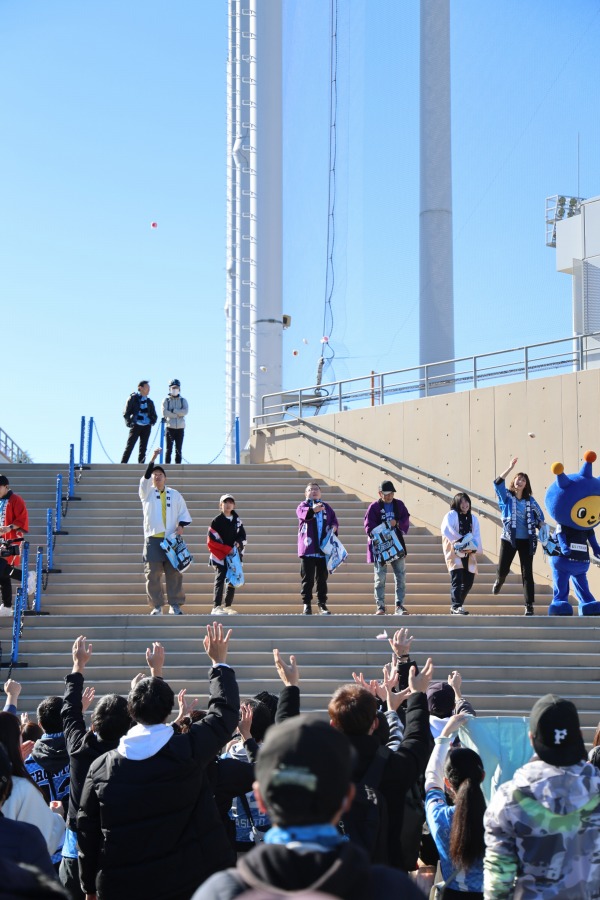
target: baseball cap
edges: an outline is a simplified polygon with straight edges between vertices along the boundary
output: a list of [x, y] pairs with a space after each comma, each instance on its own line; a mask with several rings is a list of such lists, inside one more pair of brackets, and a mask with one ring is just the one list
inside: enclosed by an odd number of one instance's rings
[[379, 487], [379, 491], [383, 493], [395, 493], [396, 490], [393, 484], [390, 480], [385, 480], [380, 483]]
[[587, 758], [577, 710], [572, 702], [552, 694], [547, 694], [538, 700], [534, 705], [530, 716], [529, 727], [535, 752], [544, 761], [556, 766], [565, 766], [572, 765]]
[[0, 478], [0, 486], [9, 486], [9, 481], [7, 477], [1, 473]]
[[455, 695], [451, 686], [447, 682], [438, 681], [429, 683], [426, 693], [429, 710], [430, 714], [434, 715], [440, 718], [448, 718], [453, 714], [455, 703]]
[[353, 755], [352, 747], [347, 737], [324, 720], [312, 715], [300, 715], [273, 726], [268, 732], [257, 759], [255, 770], [261, 793], [273, 823], [288, 825], [328, 823], [341, 806], [352, 779]]
[[167, 386], [171, 387], [175, 386], [176, 387], [180, 387], [180, 381], [177, 379], [172, 379], [169, 383], [169, 385]]
[[227, 500], [232, 500], [235, 504], [235, 499], [231, 493], [225, 493], [220, 497], [219, 504], [220, 504]]

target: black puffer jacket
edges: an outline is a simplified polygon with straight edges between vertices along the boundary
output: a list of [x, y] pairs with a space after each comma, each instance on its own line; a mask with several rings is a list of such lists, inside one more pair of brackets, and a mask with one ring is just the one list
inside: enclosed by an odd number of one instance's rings
[[97, 894], [99, 900], [130, 900], [135, 897], [150, 897], [154, 900], [186, 900], [209, 875], [232, 864], [234, 857], [206, 775], [206, 767], [236, 730], [239, 713], [239, 691], [232, 668], [219, 666], [210, 670], [210, 697], [207, 716], [186, 734], [174, 734], [159, 751], [144, 759], [128, 759], [117, 750], [106, 754], [91, 765], [83, 790], [77, 822], [81, 882], [85, 893]]
[[[131, 428], [136, 422], [141, 400], [141, 395], [136, 391], [129, 396], [123, 414], [127, 427]], [[150, 420], [150, 424], [153, 425], [157, 422], [157, 415], [154, 402], [147, 396], [147, 413]]]

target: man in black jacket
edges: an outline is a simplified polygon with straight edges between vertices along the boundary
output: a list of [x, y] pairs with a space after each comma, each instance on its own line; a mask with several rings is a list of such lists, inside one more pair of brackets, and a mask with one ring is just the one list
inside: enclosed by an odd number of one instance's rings
[[234, 855], [223, 826], [206, 775], [206, 767], [234, 733], [239, 719], [239, 693], [234, 672], [226, 663], [230, 630], [225, 636], [221, 624], [207, 625], [204, 648], [211, 661], [208, 713], [201, 722], [192, 724], [187, 734], [175, 734], [166, 722], [173, 708], [174, 696], [172, 690], [162, 679], [154, 677], [141, 679], [128, 696], [128, 711], [137, 724], [120, 740], [119, 747], [92, 763], [84, 786], [77, 821], [81, 885], [88, 897], [100, 900], [130, 900], [135, 897], [150, 897], [154, 900], [188, 900], [197, 886], [213, 873], [231, 864]]
[[422, 900], [423, 895], [405, 874], [386, 866], [370, 865], [367, 855], [360, 847], [351, 844], [336, 827], [342, 814], [351, 805], [355, 790], [352, 782], [352, 749], [347, 738], [324, 721], [314, 716], [300, 715], [270, 728], [258, 755], [254, 789], [259, 808], [267, 813], [274, 826], [266, 835], [266, 841], [244, 856], [235, 868], [216, 874], [194, 894], [193, 900], [231, 900], [249, 889], [289, 895], [295, 892], [316, 891], [346, 900], [375, 900], [380, 897], [392, 897], [398, 900]]
[[92, 643], [86, 644], [86, 636], [80, 636], [75, 641], [72, 648], [73, 666], [72, 673], [65, 678], [66, 685], [61, 712], [66, 745], [69, 756], [71, 777], [66, 832], [59, 872], [60, 881], [69, 891], [73, 900], [83, 900], [84, 895], [81, 891], [77, 857], [77, 814], [86, 777], [92, 762], [108, 751], [116, 749], [122, 736], [126, 734], [132, 724], [127, 708], [127, 699], [116, 694], [107, 695], [99, 701], [93, 712], [91, 730], [87, 730], [84, 718], [84, 678], [85, 668], [92, 655]]
[[129, 433], [125, 449], [120, 463], [127, 463], [139, 437], [138, 463], [144, 463], [152, 426], [157, 422], [157, 415], [153, 401], [149, 399], [150, 385], [146, 379], [138, 383], [138, 389], [129, 396], [123, 414]]

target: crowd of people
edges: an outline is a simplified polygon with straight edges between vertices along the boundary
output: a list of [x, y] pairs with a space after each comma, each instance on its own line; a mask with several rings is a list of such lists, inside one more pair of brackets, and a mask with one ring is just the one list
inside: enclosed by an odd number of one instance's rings
[[231, 633], [217, 621], [207, 626], [203, 649], [210, 662], [207, 707], [201, 711], [183, 688], [176, 697], [167, 680], [165, 648], [156, 642], [146, 652], [147, 673], [134, 673], [128, 697], [112, 694], [99, 698], [85, 680], [94, 659], [92, 644], [82, 635], [74, 641], [63, 693], [41, 701], [34, 723], [18, 709], [25, 699], [16, 680], [5, 682], [6, 706], [0, 714], [0, 898], [66, 897], [72, 900], [115, 900], [150, 897], [160, 900], [228, 900], [254, 890], [262, 897], [321, 896], [360, 900], [388, 895], [403, 900], [417, 900], [432, 890], [446, 900], [501, 900], [505, 898], [591, 900], [600, 896], [600, 725], [588, 760], [576, 707], [568, 700], [549, 694], [535, 702], [529, 719], [481, 718], [465, 696], [458, 671], [436, 682], [431, 658], [417, 665], [409, 630], [401, 627], [389, 640], [393, 658], [384, 665], [382, 680], [367, 680], [360, 671], [331, 694], [326, 717], [303, 713], [300, 672], [296, 658], [272, 651], [282, 687], [278, 696], [265, 689], [241, 701], [230, 652]]

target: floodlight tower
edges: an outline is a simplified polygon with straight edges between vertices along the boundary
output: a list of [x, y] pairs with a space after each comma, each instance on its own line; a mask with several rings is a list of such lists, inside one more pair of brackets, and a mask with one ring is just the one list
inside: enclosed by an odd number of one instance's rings
[[260, 413], [261, 395], [281, 391], [282, 381], [282, 28], [281, 2], [270, 0], [229, 0], [227, 91], [227, 254], [226, 317], [226, 458], [228, 463], [235, 462], [235, 438], [233, 427], [237, 415], [240, 421], [240, 443], [243, 448], [249, 439], [252, 417]]
[[[449, 0], [421, 0], [420, 11], [420, 361], [421, 365], [454, 359], [453, 258], [452, 215], [451, 127], [450, 62], [450, 19]], [[447, 391], [452, 388], [452, 378], [449, 385], [447, 380], [440, 390]], [[448, 374], [448, 365], [436, 370], [441, 374]], [[435, 367], [429, 371], [436, 375]]]

